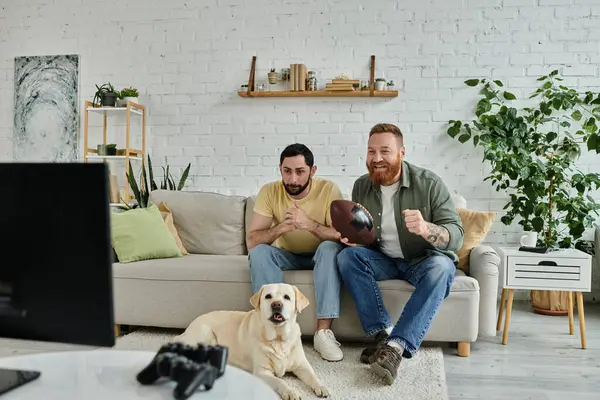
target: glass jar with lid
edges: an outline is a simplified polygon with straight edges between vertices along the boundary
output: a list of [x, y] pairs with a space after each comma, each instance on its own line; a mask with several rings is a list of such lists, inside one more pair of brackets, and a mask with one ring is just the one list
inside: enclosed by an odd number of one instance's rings
[[317, 82], [316, 75], [314, 71], [308, 71], [308, 75], [306, 85], [306, 89], [309, 91], [316, 91], [317, 89]]

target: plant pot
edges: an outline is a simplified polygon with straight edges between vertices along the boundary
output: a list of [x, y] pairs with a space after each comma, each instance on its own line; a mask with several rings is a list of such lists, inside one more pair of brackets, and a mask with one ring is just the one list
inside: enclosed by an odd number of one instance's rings
[[138, 104], [139, 104], [139, 98], [137, 97], [125, 97], [122, 99], [123, 101], [124, 106], [126, 106], [127, 102], [132, 102]]
[[113, 156], [117, 154], [116, 145], [114, 144], [98, 144], [97, 149], [98, 155], [103, 156]]
[[103, 93], [102, 96], [101, 101], [101, 105], [104, 107], [115, 107], [117, 99], [116, 93], [112, 93], [108, 92], [110, 93]]
[[374, 89], [378, 91], [382, 91], [386, 89], [385, 88], [386, 82], [384, 81], [375, 81], [374, 85]]
[[[530, 290], [530, 296], [532, 303], [532, 307], [535, 313], [546, 315], [559, 316], [563, 316], [568, 315], [568, 291], [560, 291]], [[575, 296], [573, 296], [573, 304], [575, 304]]]
[[268, 75], [268, 80], [270, 84], [276, 84], [277, 82], [277, 72], [269, 72]]

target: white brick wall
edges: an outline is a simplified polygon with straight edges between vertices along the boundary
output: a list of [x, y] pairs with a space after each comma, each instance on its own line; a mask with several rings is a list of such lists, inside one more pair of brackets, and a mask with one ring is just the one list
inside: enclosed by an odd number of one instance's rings
[[[538, 76], [555, 68], [563, 69], [567, 84], [597, 89], [599, 85], [600, 0], [433, 0], [429, 1], [343, 0], [19, 0], [0, 0], [0, 131], [0, 160], [12, 160], [13, 60], [15, 56], [70, 53], [81, 54], [81, 99], [93, 99], [94, 85], [109, 81], [118, 87], [133, 85], [140, 89], [142, 102], [149, 106], [149, 148], [157, 164], [167, 155], [173, 168], [180, 168], [191, 162], [193, 166], [190, 188], [240, 194], [256, 193], [261, 184], [278, 178], [276, 166], [280, 150], [288, 143], [303, 141], [314, 150], [320, 174], [335, 179], [348, 194], [354, 179], [364, 171], [366, 132], [376, 122], [395, 122], [404, 130], [409, 160], [440, 173], [450, 188], [464, 194], [474, 208], [495, 210], [501, 213], [503, 198], [485, 183], [480, 153], [445, 136], [446, 120], [470, 117], [477, 93], [461, 84], [467, 77], [486, 76], [503, 79], [513, 93], [529, 94]], [[396, 99], [315, 99], [241, 99], [234, 92], [247, 81], [252, 55], [258, 55], [257, 80], [266, 82], [266, 74], [272, 66], [278, 70], [295, 62], [303, 62], [323, 80], [345, 72], [360, 79], [368, 79], [369, 55], [377, 55], [377, 76], [394, 79], [401, 94]], [[497, 222], [487, 240], [496, 245], [517, 240], [520, 232]], [[599, 171], [600, 157], [587, 157], [581, 168]]]

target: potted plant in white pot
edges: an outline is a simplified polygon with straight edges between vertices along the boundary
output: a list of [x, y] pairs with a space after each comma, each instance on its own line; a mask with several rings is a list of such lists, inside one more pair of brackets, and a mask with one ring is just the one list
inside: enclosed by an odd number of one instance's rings
[[[600, 154], [599, 120], [600, 116], [600, 93], [588, 91], [582, 93], [561, 83], [562, 79], [556, 70], [539, 78], [540, 86], [528, 99], [538, 98], [537, 105], [518, 109], [506, 103], [516, 99], [515, 95], [503, 89], [504, 85], [500, 80], [471, 79], [464, 82], [472, 87], [479, 86], [481, 98], [477, 103], [475, 113], [477, 118], [469, 122], [451, 120], [447, 134], [462, 143], [469, 141], [483, 149], [483, 161], [489, 163], [493, 169], [484, 180], [490, 180], [495, 189], [509, 194], [510, 199], [503, 208], [508, 211], [501, 219], [502, 224], [511, 225], [517, 219], [523, 230], [538, 232], [538, 246], [553, 248], [576, 248], [594, 256], [594, 241], [582, 239], [586, 229], [596, 226], [600, 206], [589, 193], [600, 188], [600, 174], [584, 172], [578, 169], [576, 163], [584, 149]], [[535, 311], [544, 312], [548, 299], [552, 296], [565, 308], [560, 311], [566, 314], [567, 292], [550, 292], [530, 291]]]
[[137, 89], [132, 87], [128, 87], [130, 88], [125, 88], [120, 91], [119, 94], [119, 107], [124, 107], [126, 106], [128, 101], [139, 104], [139, 93]]
[[374, 87], [375, 85], [374, 89], [378, 91], [382, 91], [385, 90], [386, 84], [386, 80], [383, 78], [376, 78], [375, 80]]

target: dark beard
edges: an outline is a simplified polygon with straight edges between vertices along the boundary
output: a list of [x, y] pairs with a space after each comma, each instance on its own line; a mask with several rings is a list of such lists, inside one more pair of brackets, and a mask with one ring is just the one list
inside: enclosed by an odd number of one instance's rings
[[285, 189], [287, 193], [293, 196], [295, 196], [303, 192], [309, 185], [311, 181], [310, 177], [305, 184], [301, 186], [302, 185], [290, 185], [283, 183]]
[[[369, 173], [370, 178], [375, 184], [382, 185], [386, 185], [390, 184], [400, 171], [401, 167], [401, 161], [399, 155], [394, 164], [390, 164], [386, 162], [372, 163], [367, 166]], [[375, 164], [380, 165], [384, 165], [388, 167], [386, 171], [379, 171], [374, 168]]]

